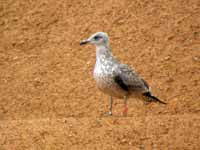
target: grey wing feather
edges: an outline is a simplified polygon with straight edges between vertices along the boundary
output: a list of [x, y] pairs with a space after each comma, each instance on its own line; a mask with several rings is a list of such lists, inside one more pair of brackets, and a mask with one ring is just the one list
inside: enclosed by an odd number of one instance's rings
[[145, 81], [141, 78], [140, 78], [138, 74], [127, 65], [125, 64], [120, 64], [118, 67], [117, 71], [117, 75], [119, 75], [125, 84], [131, 89], [137, 91], [145, 92], [149, 90], [149, 87], [146, 81]]

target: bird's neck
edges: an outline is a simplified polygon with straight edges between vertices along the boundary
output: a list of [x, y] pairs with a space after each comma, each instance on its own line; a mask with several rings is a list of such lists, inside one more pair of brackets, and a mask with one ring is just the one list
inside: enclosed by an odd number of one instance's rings
[[113, 57], [111, 48], [110, 47], [106, 45], [107, 46], [103, 45], [100, 45], [96, 46], [96, 61], [99, 61], [99, 59], [107, 57]]

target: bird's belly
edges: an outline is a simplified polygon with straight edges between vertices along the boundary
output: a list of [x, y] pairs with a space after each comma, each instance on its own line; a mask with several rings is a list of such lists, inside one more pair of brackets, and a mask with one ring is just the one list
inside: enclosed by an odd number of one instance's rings
[[127, 93], [127, 92], [122, 89], [116, 84], [111, 75], [105, 75], [97, 74], [99, 75], [94, 75], [95, 80], [96, 82], [96, 86], [97, 84], [98, 89], [107, 94], [111, 96], [117, 97], [120, 98], [124, 97]]

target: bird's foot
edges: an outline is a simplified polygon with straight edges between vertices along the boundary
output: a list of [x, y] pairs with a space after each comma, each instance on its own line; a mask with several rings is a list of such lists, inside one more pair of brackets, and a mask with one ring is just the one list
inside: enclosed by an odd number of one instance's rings
[[103, 116], [101, 117], [105, 117], [112, 116], [112, 112], [110, 111], [108, 112], [107, 112], [101, 115]]
[[109, 111], [108, 114], [110, 116], [112, 116], [112, 111]]
[[128, 112], [128, 107], [126, 106], [124, 106], [123, 115], [124, 116], [126, 117]]

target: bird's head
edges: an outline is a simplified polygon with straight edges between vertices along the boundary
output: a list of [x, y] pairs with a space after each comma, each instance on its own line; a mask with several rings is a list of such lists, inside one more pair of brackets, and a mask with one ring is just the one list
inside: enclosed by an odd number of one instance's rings
[[81, 41], [80, 44], [81, 45], [90, 43], [91, 44], [96, 45], [94, 46], [99, 46], [103, 45], [104, 46], [108, 46], [109, 44], [109, 39], [107, 33], [103, 32], [99, 32], [92, 34], [89, 38]]

